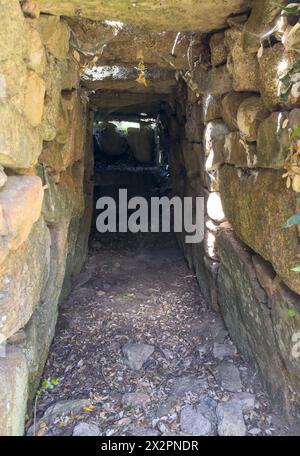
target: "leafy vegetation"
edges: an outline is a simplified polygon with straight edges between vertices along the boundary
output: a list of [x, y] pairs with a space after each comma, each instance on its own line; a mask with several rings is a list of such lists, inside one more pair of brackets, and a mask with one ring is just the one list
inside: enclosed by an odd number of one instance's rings
[[295, 214], [291, 217], [290, 217], [286, 223], [285, 227], [287, 228], [294, 225], [298, 225], [300, 222], [300, 212], [299, 212]]
[[288, 316], [291, 318], [293, 318], [297, 315], [295, 310], [293, 309], [288, 309]]
[[46, 391], [54, 389], [58, 384], [59, 386], [60, 380], [55, 377], [51, 379], [44, 379], [41, 384], [40, 388], [38, 389], [35, 397], [34, 406], [34, 426], [33, 424], [34, 430], [34, 437], [36, 434], [36, 418], [37, 406], [39, 397], [43, 395]]
[[[297, 193], [300, 191], [300, 143], [299, 139], [300, 131], [300, 125], [298, 125], [292, 132], [290, 136], [291, 145], [289, 154], [285, 163], [285, 167], [287, 171], [282, 177], [287, 178], [287, 186], [288, 188], [292, 187]], [[293, 90], [294, 84], [300, 82], [297, 74], [300, 70], [300, 56], [294, 64], [280, 80], [284, 89], [281, 93], [281, 97], [283, 101], [288, 101], [288, 99]], [[282, 12], [294, 15], [300, 13], [300, 5], [293, 3], [286, 5], [274, 3], [274, 6], [280, 6]], [[285, 228], [288, 228], [300, 224], [300, 212], [297, 212], [286, 221]], [[290, 269], [294, 272], [300, 273], [300, 264]], [[296, 202], [300, 203], [300, 198], [298, 198]]]
[[281, 97], [283, 101], [287, 101], [290, 94], [293, 88], [294, 82], [295, 82], [293, 78], [294, 74], [298, 72], [300, 69], [300, 58], [299, 58], [288, 72], [281, 78], [280, 77], [280, 82], [282, 83], [285, 88], [285, 90], [281, 92]]
[[292, 3], [286, 6], [285, 6], [281, 3], [275, 3], [274, 1], [274, 6], [278, 7], [278, 6], [280, 7], [282, 11], [284, 11], [289, 14], [297, 14], [299, 11], [300, 13], [300, 5], [298, 4]]

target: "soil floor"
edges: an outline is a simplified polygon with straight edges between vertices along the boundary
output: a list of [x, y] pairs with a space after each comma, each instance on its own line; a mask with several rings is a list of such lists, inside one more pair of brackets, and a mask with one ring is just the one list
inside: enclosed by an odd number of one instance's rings
[[293, 432], [272, 411], [254, 368], [246, 362], [233, 345], [220, 316], [209, 309], [201, 296], [195, 276], [188, 268], [172, 235], [98, 235], [90, 241], [90, 254], [84, 269], [74, 280], [72, 292], [61, 306], [56, 333], [45, 368], [43, 379], [49, 381], [37, 401], [35, 427], [31, 418], [28, 423], [28, 435], [101, 435], [105, 436], [144, 435], [224, 435], [232, 433], [243, 435], [285, 435]]

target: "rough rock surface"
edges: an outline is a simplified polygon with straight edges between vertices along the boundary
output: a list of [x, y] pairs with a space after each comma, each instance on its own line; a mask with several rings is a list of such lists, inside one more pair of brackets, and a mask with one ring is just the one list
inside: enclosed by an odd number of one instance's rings
[[171, 389], [166, 400], [159, 407], [157, 410], [157, 416], [160, 417], [167, 416], [177, 404], [178, 400], [182, 400], [188, 395], [198, 395], [202, 392], [205, 392], [208, 386], [205, 379], [194, 376], [183, 376], [178, 379], [176, 383], [171, 386]]
[[[224, 211], [238, 236], [250, 247], [268, 261], [270, 261], [278, 274], [291, 289], [299, 293], [300, 289], [300, 278], [290, 270], [292, 266], [298, 251], [298, 236], [296, 226], [287, 230], [284, 226], [289, 217], [296, 212], [295, 196], [293, 191], [287, 189], [282, 176], [282, 171], [270, 170], [257, 170], [247, 173], [229, 166], [223, 166], [220, 172], [220, 187]], [[230, 186], [225, 184], [230, 181]]]
[[28, 24], [27, 31], [28, 50], [27, 51], [27, 64], [29, 69], [33, 70], [40, 76], [42, 76], [45, 70], [46, 62], [46, 53], [39, 32], [30, 24]]
[[[279, 351], [275, 340], [274, 327], [267, 304], [267, 297], [265, 292], [258, 282], [252, 262], [251, 254], [247, 250], [246, 246], [237, 239], [232, 232], [226, 230], [219, 232], [218, 239], [221, 258], [221, 262], [218, 279], [220, 308], [228, 328], [240, 352], [250, 359], [254, 359], [261, 373], [264, 382], [275, 404], [283, 404], [287, 401], [286, 392], [287, 379], [282, 362], [283, 352]], [[290, 319], [291, 331], [294, 325], [293, 319]], [[284, 308], [288, 305], [286, 300], [282, 307]], [[238, 306], [232, 303], [239, 303]]]
[[73, 412], [86, 406], [88, 406], [90, 401], [87, 399], [76, 399], [74, 400], [65, 400], [54, 404], [48, 408], [45, 412], [42, 418], [51, 417], [53, 420], [54, 418], [62, 413], [64, 414], [68, 414]]
[[237, 124], [242, 136], [246, 141], [253, 142], [257, 141], [257, 135], [258, 129], [262, 121], [268, 116], [269, 112], [265, 107], [260, 97], [252, 96], [253, 97], [246, 98], [240, 105], [238, 109], [237, 116]]
[[90, 423], [86, 423], [82, 422], [78, 424], [74, 428], [72, 436], [73, 435], [74, 436], [80, 437], [85, 436], [100, 436], [102, 435], [100, 430], [98, 426]]
[[277, 43], [271, 48], [264, 49], [263, 55], [259, 60], [259, 89], [266, 107], [271, 111], [275, 111], [281, 107], [290, 107], [299, 104], [300, 94], [295, 97], [291, 91], [286, 102], [281, 98], [281, 94], [285, 89], [279, 79], [286, 75], [287, 70], [293, 66], [297, 60], [298, 54], [294, 52], [285, 52], [284, 46], [281, 43]]
[[11, 347], [7, 347], [6, 352], [6, 356], [0, 358], [0, 403], [1, 407], [0, 424], [0, 434], [3, 436], [7, 435], [14, 436], [23, 436], [24, 424], [27, 405], [27, 389], [28, 375], [26, 359], [21, 350]]
[[[21, 115], [24, 105], [24, 94], [27, 72], [24, 57], [26, 53], [26, 27], [24, 17], [17, 1], [15, 0], [8, 2], [5, 0], [1, 0], [0, 14], [2, 27], [1, 36], [1, 53], [0, 72], [5, 83], [5, 104], [9, 104], [9, 108], [16, 110]], [[2, 122], [2, 113], [0, 118]], [[3, 128], [1, 124], [1, 130]]]
[[139, 129], [129, 128], [127, 132], [127, 140], [133, 154], [136, 160], [140, 163], [147, 163], [151, 161], [153, 155], [154, 149], [154, 140], [153, 131], [151, 128], [143, 127]]
[[180, 423], [182, 431], [183, 431], [189, 435], [196, 436], [207, 436], [212, 435], [212, 425], [208, 418], [205, 417], [201, 410], [201, 406], [194, 407], [187, 405], [182, 409], [180, 417]]
[[216, 120], [207, 124], [204, 134], [204, 151], [206, 156], [208, 157], [206, 163], [206, 169], [214, 168], [223, 162], [224, 145], [225, 141], [225, 135], [230, 132], [227, 127], [222, 120]]
[[0, 196], [1, 220], [0, 235], [1, 233], [1, 245], [0, 264], [2, 263], [10, 251], [16, 251], [27, 238], [34, 223], [38, 220], [40, 216], [43, 198], [43, 192], [42, 183], [39, 177], [33, 176], [12, 176], [7, 179], [5, 186], [1, 189]]
[[74, 16], [78, 15], [92, 19], [105, 20], [108, 18], [115, 21], [120, 21], [138, 26], [142, 23], [144, 27], [159, 30], [172, 30], [177, 32], [180, 23], [180, 30], [199, 30], [203, 32], [220, 28], [225, 25], [227, 16], [233, 13], [236, 13], [248, 7], [250, 2], [246, 0], [231, 0], [225, 4], [222, 0], [211, 2], [211, 0], [195, 5], [193, 1], [189, 0], [184, 0], [180, 2], [175, 1], [166, 0], [162, 8], [155, 3], [153, 4], [143, 3], [139, 5], [133, 4], [127, 0], [125, 1], [115, 0], [108, 4], [105, 0], [61, 0], [59, 4], [53, 0], [41, 0], [40, 5], [42, 12], [56, 15], [69, 16]]
[[125, 358], [126, 363], [130, 369], [136, 370], [140, 370], [144, 364], [152, 354], [154, 350], [154, 347], [150, 345], [141, 343], [128, 343], [123, 347], [123, 351]]
[[203, 119], [204, 123], [207, 123], [214, 120], [221, 119], [222, 115], [221, 114], [221, 101], [220, 97], [215, 97], [209, 94], [203, 96], [202, 102], [203, 112]]
[[36, 127], [41, 123], [43, 112], [44, 106], [45, 88], [45, 84], [44, 80], [37, 75], [34, 71], [29, 71], [27, 78], [25, 91], [24, 108], [24, 113], [27, 120], [31, 126]]
[[237, 367], [233, 364], [229, 362], [225, 361], [221, 363], [220, 363], [217, 369], [218, 375], [219, 378], [222, 386], [225, 390], [233, 392], [237, 392], [241, 391], [242, 387], [242, 385], [239, 371]]
[[219, 436], [242, 436], [246, 435], [246, 428], [243, 416], [242, 409], [240, 405], [234, 402], [228, 402], [223, 404], [219, 404], [217, 408], [218, 424], [218, 432]]
[[[36, 164], [42, 148], [42, 138], [38, 128], [30, 129], [28, 124], [23, 116], [19, 115], [14, 108], [12, 108], [6, 103], [0, 103], [0, 123], [1, 127], [0, 132], [0, 143], [1, 147], [0, 152], [0, 161], [1, 165], [14, 169], [17, 168], [30, 168]], [[14, 128], [17, 123], [18, 128]]]
[[231, 28], [225, 32], [225, 42], [229, 52], [227, 67], [233, 81], [232, 83], [234, 91], [241, 92], [259, 92], [259, 71], [258, 62], [256, 56], [247, 54], [243, 51], [242, 42], [242, 31], [237, 28]]
[[226, 65], [222, 65], [214, 68], [209, 71], [204, 71], [206, 70], [196, 68], [194, 71], [195, 75], [195, 81], [201, 94], [209, 94], [213, 96], [220, 96], [232, 91], [232, 77]]
[[215, 33], [211, 38], [209, 43], [211, 52], [211, 62], [213, 66], [217, 66], [221, 65], [225, 63], [227, 59], [227, 51], [225, 43], [225, 36], [224, 32], [218, 32], [220, 33]]
[[66, 22], [62, 20], [58, 17], [49, 15], [42, 15], [40, 22], [41, 36], [43, 43], [48, 51], [58, 60], [62, 60], [66, 59], [69, 51], [70, 30]]
[[286, 113], [279, 112], [275, 112], [262, 121], [258, 129], [257, 140], [257, 165], [261, 167], [282, 168], [288, 154], [290, 145], [290, 134], [288, 128], [283, 128], [284, 123], [288, 118]]
[[227, 134], [225, 138], [223, 163], [226, 163], [242, 167], [246, 167], [250, 168], [254, 167], [259, 166], [257, 155], [257, 149], [255, 143], [250, 143], [244, 140], [241, 136], [240, 132], [233, 132], [228, 134]]
[[136, 393], [127, 393], [123, 396], [122, 401], [125, 407], [126, 406], [133, 407], [137, 407], [145, 405], [150, 401], [150, 397], [147, 395], [148, 394], [135, 392]]
[[237, 351], [234, 345], [215, 342], [213, 349], [213, 353], [215, 357], [221, 360], [222, 360], [227, 357], [233, 356], [237, 354]]
[[253, 6], [249, 20], [245, 24], [243, 36], [243, 48], [246, 52], [253, 53], [257, 53], [258, 49], [260, 48], [262, 39], [266, 36], [268, 36], [268, 34], [275, 24], [275, 18], [279, 16], [280, 12], [280, 7], [275, 4], [272, 0], [264, 0], [263, 2], [260, 0], [255, 0]]
[[[75, 90], [79, 87], [79, 62], [69, 48], [70, 30], [64, 18], [41, 15], [36, 0], [24, 1], [12, 0], [8, 2], [0, 0], [1, 33], [0, 84], [0, 235], [0, 280], [1, 310], [0, 325], [1, 337], [8, 338], [9, 350], [20, 355], [10, 355], [5, 369], [5, 363], [2, 359], [0, 403], [6, 425], [1, 422], [1, 435], [22, 434], [27, 400], [30, 405], [39, 385], [44, 365], [54, 334], [58, 310], [58, 302], [61, 294], [65, 276], [70, 276], [76, 267], [80, 266], [85, 256], [87, 242], [80, 232], [80, 255], [77, 240], [84, 210], [85, 193], [91, 189], [86, 183], [90, 176], [91, 169], [87, 159], [89, 148], [85, 142], [87, 123], [85, 105]], [[42, 155], [42, 146], [54, 150], [58, 143], [64, 150], [62, 154], [53, 154], [51, 164]], [[70, 195], [65, 213], [59, 213], [66, 195]], [[85, 228], [89, 230], [90, 214], [85, 210]], [[18, 358], [19, 368], [14, 366], [14, 356]], [[59, 182], [66, 184], [66, 194]], [[55, 138], [55, 144], [48, 145]], [[66, 175], [59, 175], [64, 170]], [[84, 172], [84, 161], [87, 166]]]
[[238, 110], [241, 104], [249, 95], [248, 93], [243, 93], [231, 92], [223, 97], [221, 105], [221, 112], [223, 119], [230, 131], [235, 131], [238, 129], [237, 118]]
[[110, 123], [106, 123], [101, 125], [101, 127], [96, 135], [96, 139], [99, 145], [101, 152], [109, 156], [119, 156], [126, 153], [128, 146], [126, 137], [121, 132], [117, 130], [117, 128], [114, 124]]
[[[299, 344], [300, 335], [299, 330], [300, 319], [299, 314], [299, 296], [291, 292], [287, 287], [282, 284], [278, 285], [273, 283], [271, 302], [273, 303], [272, 322], [274, 326], [274, 332], [276, 343], [287, 368], [289, 373], [289, 380], [293, 390], [295, 391], [295, 397], [298, 397], [298, 393], [300, 384], [299, 367], [300, 369]], [[291, 318], [291, 311], [294, 316]]]
[[[0, 331], [5, 338], [9, 337], [21, 328], [27, 323], [39, 301], [47, 280], [49, 272], [50, 252], [50, 236], [49, 231], [43, 219], [40, 219], [33, 227], [27, 239], [16, 251], [9, 254], [5, 262], [1, 264], [0, 271], [0, 283], [1, 289], [0, 304], [1, 314]], [[18, 277], [18, 281], [14, 281], [15, 277]]]

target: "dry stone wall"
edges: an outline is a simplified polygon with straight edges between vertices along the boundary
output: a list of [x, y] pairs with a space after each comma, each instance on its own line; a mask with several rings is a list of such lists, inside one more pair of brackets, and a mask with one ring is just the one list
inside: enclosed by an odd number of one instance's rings
[[287, 189], [285, 174], [290, 146], [290, 134], [300, 122], [300, 97], [295, 89], [284, 101], [280, 96], [282, 88], [280, 79], [298, 59], [298, 54], [283, 44], [282, 37], [287, 35], [291, 28], [286, 17], [281, 18], [281, 27], [274, 27], [281, 15], [272, 2], [257, 0], [250, 14], [238, 16], [228, 21], [228, 27], [207, 37], [209, 53], [195, 69], [189, 87], [183, 83], [178, 92], [176, 105], [168, 113], [171, 148], [171, 163], [175, 193], [184, 196], [204, 196], [206, 200], [206, 231], [204, 243], [197, 245], [187, 245], [180, 241], [188, 262], [195, 272], [201, 289], [213, 308], [221, 312], [236, 344], [243, 355], [254, 361], [273, 402], [288, 414], [299, 413], [300, 395], [300, 275], [290, 270], [300, 261], [299, 227], [284, 228], [284, 224], [297, 210], [298, 187], [295, 182]]
[[0, 0], [1, 39], [0, 70], [0, 232], [0, 328], [1, 342], [6, 343], [6, 356], [0, 358], [0, 435], [19, 435], [23, 433], [26, 410], [37, 389], [50, 344], [54, 335], [59, 301], [69, 291], [71, 275], [79, 271], [87, 254], [87, 243], [92, 211], [92, 155], [90, 126], [92, 121], [85, 99], [79, 88], [79, 77], [78, 58], [70, 46], [70, 30], [65, 20], [59, 17], [40, 14], [38, 8], [30, 8], [30, 3], [24, 3], [22, 10], [19, 0]]

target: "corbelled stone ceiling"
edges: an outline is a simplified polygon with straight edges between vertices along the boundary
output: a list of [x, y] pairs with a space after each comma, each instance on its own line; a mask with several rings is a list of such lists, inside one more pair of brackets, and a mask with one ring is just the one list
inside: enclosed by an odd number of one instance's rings
[[[159, 105], [174, 93], [176, 86], [176, 71], [193, 70], [195, 62], [200, 62], [205, 52], [205, 43], [203, 39], [205, 33], [226, 26], [228, 17], [248, 10], [253, 0], [163, 0], [159, 1], [121, 0], [63, 0], [59, 1], [49, 0], [40, 0], [41, 13], [63, 16], [72, 30], [71, 39], [72, 46], [78, 53], [83, 70], [82, 77], [82, 86], [90, 92], [90, 99], [95, 108], [104, 110], [110, 113], [120, 109], [128, 114], [134, 109], [147, 106], [146, 112], [157, 112]], [[141, 63], [145, 66], [146, 84], [137, 84], [138, 67]]]
[[[71, 31], [71, 43], [75, 58], [81, 65], [81, 85], [88, 93], [91, 104], [95, 109], [109, 114], [114, 113], [132, 115], [136, 110], [156, 114], [162, 103], [171, 101], [176, 90], [179, 71], [188, 76], [197, 74], [201, 86], [207, 82], [202, 80], [203, 67], [206, 71], [206, 55], [208, 51], [207, 33], [226, 28], [242, 13], [248, 13], [253, 5], [254, 0], [79, 0], [38, 0], [41, 14], [48, 16], [47, 26], [48, 34], [53, 33], [59, 19], [67, 23]], [[142, 81], [138, 79], [141, 75], [146, 78]], [[222, 69], [219, 77], [223, 79]], [[144, 71], [139, 70], [142, 64]]]
[[221, 27], [225, 25], [226, 19], [229, 15], [243, 11], [254, 2], [250, 0], [143, 0], [41, 0], [41, 8], [42, 12], [56, 15], [73, 16], [88, 18], [95, 20], [106, 20], [119, 21], [136, 26], [159, 31], [200, 31], [204, 33]]

